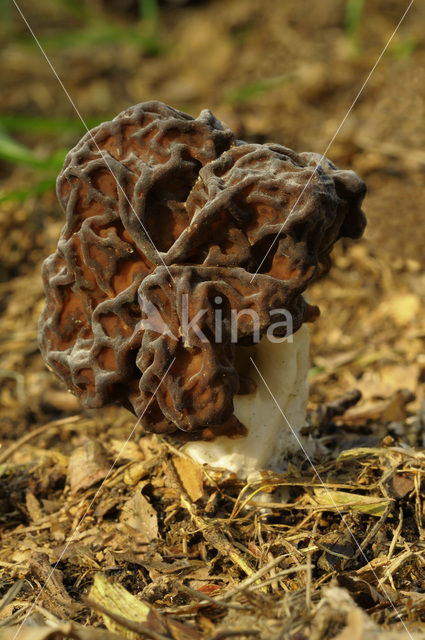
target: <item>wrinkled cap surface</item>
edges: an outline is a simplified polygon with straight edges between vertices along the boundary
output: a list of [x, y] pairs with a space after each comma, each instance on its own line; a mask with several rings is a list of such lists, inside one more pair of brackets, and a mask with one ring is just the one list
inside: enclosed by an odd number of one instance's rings
[[[40, 321], [40, 347], [47, 364], [89, 408], [118, 401], [136, 413], [145, 429], [160, 433], [183, 431], [202, 433], [203, 428], [231, 424], [234, 394], [244, 392], [246, 386], [235, 368], [235, 347], [253, 342], [255, 331], [253, 317], [258, 318], [260, 336], [266, 332], [282, 308], [291, 314], [294, 331], [318, 313], [301, 297], [308, 284], [329, 267], [329, 253], [339, 237], [359, 238], [366, 223], [361, 207], [366, 185], [353, 171], [340, 171], [330, 161], [317, 154], [296, 152], [275, 144], [249, 144], [238, 141], [230, 130], [205, 109], [196, 120], [159, 102], [147, 102], [131, 108], [89, 132], [68, 155], [57, 183], [57, 193], [67, 218], [55, 252], [43, 264], [43, 279], [47, 302]], [[237, 334], [231, 333], [231, 313], [238, 313]], [[195, 331], [189, 321], [199, 317], [195, 325], [201, 331]]]

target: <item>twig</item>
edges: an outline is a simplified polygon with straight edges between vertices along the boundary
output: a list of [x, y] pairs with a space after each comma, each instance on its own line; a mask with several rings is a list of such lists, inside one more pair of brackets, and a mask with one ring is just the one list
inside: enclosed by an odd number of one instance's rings
[[[351, 560], [353, 556], [348, 556], [344, 554], [340, 553], [339, 553], [328, 547], [317, 542], [315, 544], [317, 548], [332, 556], [345, 560]], [[312, 550], [310, 547], [309, 552]]]
[[63, 425], [77, 421], [80, 419], [80, 415], [75, 415], [63, 419], [52, 421], [37, 428], [31, 431], [20, 438], [0, 453], [0, 464], [5, 462], [13, 453], [18, 450], [21, 446], [50, 428], [54, 427], [58, 427]]
[[423, 536], [422, 517], [422, 503], [420, 495], [420, 490], [421, 482], [419, 473], [416, 473], [414, 477], [415, 495], [415, 517], [416, 523], [418, 530], [419, 535], [422, 539]]
[[266, 580], [261, 582], [261, 584], [254, 585], [249, 591], [254, 591], [260, 589], [260, 588], [269, 584], [280, 578], [291, 574], [292, 573], [296, 573], [304, 570], [308, 570], [309, 566], [308, 564], [303, 564], [305, 565], [300, 565], [295, 567], [278, 572], [274, 575]]
[[375, 536], [386, 520], [390, 512], [392, 507], [392, 503], [387, 505], [384, 513], [371, 529], [364, 539], [360, 546], [357, 550], [352, 559], [356, 559], [360, 553], [362, 553], [367, 546], [370, 542]]
[[252, 575], [240, 582], [238, 586], [231, 590], [227, 592], [222, 596], [221, 600], [230, 598], [244, 590], [252, 584], [259, 580], [262, 576], [266, 574], [274, 567], [278, 565], [281, 561], [287, 557], [286, 553], [275, 558], [271, 561], [265, 565]]
[[23, 584], [23, 580], [19, 580], [10, 587], [10, 588], [5, 594], [0, 601], [0, 612], [17, 596], [22, 588]]
[[26, 611], [27, 611], [31, 604], [30, 602], [23, 602], [22, 607], [18, 609], [8, 617], [1, 620], [0, 621], [0, 627], [8, 627], [12, 625], [12, 623], [19, 619], [22, 614]]
[[312, 430], [316, 428], [323, 430], [325, 426], [332, 422], [333, 418], [341, 416], [350, 408], [356, 405], [362, 399], [362, 393], [357, 389], [353, 389], [342, 396], [331, 402], [320, 405], [319, 408], [314, 411], [311, 417], [311, 427], [307, 430]]
[[240, 610], [246, 610], [246, 607], [244, 605], [237, 603], [229, 603], [215, 599], [192, 588], [188, 586], [181, 583], [177, 583], [177, 586], [200, 601], [218, 606]]
[[396, 557], [390, 566], [388, 566], [384, 573], [383, 577], [381, 581], [381, 585], [387, 578], [389, 580], [391, 585], [394, 590], [396, 591], [392, 576], [395, 571], [399, 569], [403, 565], [405, 561], [417, 556], [419, 553], [411, 551], [408, 547], [406, 550]]
[[[307, 552], [307, 567], [306, 578], [307, 576], [306, 583], [306, 605], [307, 611], [311, 611], [311, 602], [312, 580], [312, 549]], [[319, 519], [321, 515], [321, 512], [319, 512], [319, 517], [315, 521], [313, 526], [312, 537], [313, 541], [316, 536]]]
[[390, 545], [389, 551], [387, 557], [388, 560], [390, 560], [393, 554], [403, 526], [403, 511], [401, 507], [400, 506], [399, 515], [399, 522], [394, 532], [393, 538]]
[[239, 554], [227, 538], [216, 526], [212, 527], [200, 516], [196, 512], [194, 508], [182, 494], [180, 498], [182, 506], [186, 509], [208, 543], [216, 548], [219, 553], [224, 553], [250, 577], [255, 574], [243, 557]]

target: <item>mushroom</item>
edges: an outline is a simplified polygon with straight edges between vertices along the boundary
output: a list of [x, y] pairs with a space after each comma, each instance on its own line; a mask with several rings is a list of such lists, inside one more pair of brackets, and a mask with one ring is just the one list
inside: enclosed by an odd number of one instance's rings
[[[341, 171], [321, 155], [293, 151], [277, 144], [249, 144], [235, 139], [231, 130], [206, 109], [196, 119], [159, 102], [146, 102], [133, 107], [87, 133], [67, 157], [57, 182], [57, 193], [67, 218], [55, 253], [44, 261], [43, 278], [47, 301], [40, 320], [40, 346], [45, 362], [89, 408], [117, 402], [135, 412], [146, 431], [176, 436], [185, 441], [184, 450], [198, 461], [226, 468], [243, 478], [262, 468], [282, 469], [288, 454], [297, 444], [290, 431], [298, 433], [306, 421], [308, 353], [308, 329], [304, 323], [315, 319], [319, 309], [308, 304], [302, 295], [307, 286], [330, 267], [329, 253], [339, 237], [359, 238], [366, 223], [360, 207], [365, 193], [365, 183], [352, 171]], [[269, 391], [257, 377], [252, 360], [258, 366], [282, 410], [278, 409]]]

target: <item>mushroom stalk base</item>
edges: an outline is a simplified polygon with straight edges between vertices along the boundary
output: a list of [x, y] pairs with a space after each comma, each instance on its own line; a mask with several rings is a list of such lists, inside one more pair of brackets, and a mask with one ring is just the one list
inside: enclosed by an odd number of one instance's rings
[[[299, 451], [301, 442], [305, 444], [300, 432], [301, 428], [305, 425], [308, 399], [309, 333], [307, 326], [303, 325], [293, 336], [293, 342], [271, 343], [266, 335], [259, 344], [251, 347], [237, 347], [236, 368], [257, 382], [256, 392], [245, 395], [235, 395], [234, 400], [234, 414], [246, 428], [248, 432], [246, 436], [233, 438], [221, 435], [212, 441], [199, 441], [188, 443], [182, 448], [184, 452], [199, 463], [226, 469], [245, 479], [253, 478], [262, 470], [281, 472], [285, 470], [288, 453]], [[269, 390], [259, 376], [250, 358], [254, 361], [269, 388]]]

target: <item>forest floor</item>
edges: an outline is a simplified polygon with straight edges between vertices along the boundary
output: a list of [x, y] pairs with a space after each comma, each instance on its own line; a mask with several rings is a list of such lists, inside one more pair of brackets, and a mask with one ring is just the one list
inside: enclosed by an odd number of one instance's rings
[[[121, 407], [86, 411], [45, 366], [37, 346], [37, 323], [44, 301], [40, 272], [43, 259], [54, 251], [64, 219], [52, 187], [65, 153], [85, 133], [71, 104], [17, 12], [3, 7], [0, 133], [0, 537], [0, 638], [130, 638], [217, 639], [233, 635], [270, 639], [425, 638], [425, 534], [423, 474], [425, 470], [425, 226], [423, 216], [425, 156], [425, 5], [415, 2], [326, 154], [338, 167], [354, 169], [368, 183], [366, 235], [358, 242], [343, 242], [335, 249], [332, 271], [309, 290], [309, 302], [320, 305], [321, 317], [311, 326], [310, 432], [321, 450], [313, 468], [301, 453], [289, 461], [286, 474], [265, 474], [261, 482], [246, 485], [227, 474], [201, 468], [181, 455], [173, 442], [136, 432], [123, 451], [135, 419]], [[400, 0], [362, 2], [335, 0], [319, 3], [295, 0], [213, 0], [180, 6], [142, 2], [145, 20], [141, 21], [135, 1], [98, 0], [91, 8], [70, 2], [48, 0], [40, 3], [21, 2], [21, 9], [89, 127], [140, 101], [158, 99], [195, 116], [207, 106], [241, 138], [253, 142], [273, 141], [300, 151], [324, 152], [408, 5]], [[339, 416], [327, 410], [355, 389], [361, 390], [362, 399]], [[289, 487], [288, 502], [280, 502], [272, 491], [282, 485]], [[269, 502], [255, 502], [259, 490], [269, 495]]]

